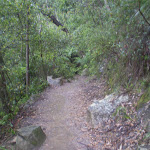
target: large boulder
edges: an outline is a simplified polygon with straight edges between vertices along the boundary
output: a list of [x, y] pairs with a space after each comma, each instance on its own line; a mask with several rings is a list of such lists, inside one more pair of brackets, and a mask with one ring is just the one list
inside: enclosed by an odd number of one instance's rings
[[51, 86], [57, 86], [62, 85], [62, 78], [55, 78], [54, 80], [52, 76], [47, 76], [47, 81], [50, 85]]
[[29, 127], [24, 127], [19, 129], [18, 132], [18, 134], [16, 138], [16, 143], [15, 147], [17, 147], [14, 149], [19, 150], [32, 150], [36, 148], [41, 146], [44, 142], [46, 138], [46, 136], [44, 132], [43, 131], [40, 126], [27, 126]]
[[129, 99], [128, 95], [123, 96], [125, 95], [118, 96], [117, 94], [113, 93], [113, 94], [106, 96], [104, 99], [100, 100], [95, 100], [93, 104], [91, 104], [88, 108], [87, 115], [88, 113], [88, 121], [93, 125], [91, 126], [95, 127], [99, 124], [101, 124], [107, 121], [110, 117], [114, 111], [121, 103], [126, 102], [129, 100]]

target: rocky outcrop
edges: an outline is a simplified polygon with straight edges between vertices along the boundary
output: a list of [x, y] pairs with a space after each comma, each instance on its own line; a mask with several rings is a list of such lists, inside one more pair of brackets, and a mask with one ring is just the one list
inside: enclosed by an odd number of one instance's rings
[[88, 108], [87, 115], [88, 113], [88, 121], [93, 125], [91, 126], [96, 127], [97, 125], [107, 121], [110, 117], [114, 111], [117, 107], [118, 106], [122, 103], [125, 102], [127, 102], [129, 99], [128, 95], [122, 96], [124, 95], [118, 96], [118, 95], [113, 93], [113, 94], [106, 96], [104, 99], [100, 100], [95, 100], [93, 104], [91, 104]]
[[52, 76], [47, 76], [47, 82], [48, 82], [50, 86], [57, 86], [62, 85], [62, 78], [55, 78], [54, 80]]
[[43, 131], [40, 126], [28, 126], [26, 127], [25, 127], [18, 129], [17, 134], [18, 135], [14, 137], [5, 144], [4, 143], [4, 147], [5, 147], [9, 150], [9, 149], [12, 150], [12, 149], [17, 150], [34, 150], [39, 148], [44, 142], [46, 138], [46, 136], [44, 132]]

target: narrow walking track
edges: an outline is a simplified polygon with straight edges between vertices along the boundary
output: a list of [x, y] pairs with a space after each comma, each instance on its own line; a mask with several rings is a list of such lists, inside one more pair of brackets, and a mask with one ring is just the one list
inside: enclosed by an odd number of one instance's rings
[[31, 125], [40, 125], [43, 129], [47, 136], [47, 138], [43, 146], [39, 150], [109, 150], [130, 149], [137, 150], [137, 142], [140, 138], [138, 133], [141, 133], [145, 130], [140, 126], [138, 126], [138, 122], [132, 120], [128, 120], [120, 119], [120, 121], [112, 120], [108, 120], [102, 127], [101, 125], [93, 129], [87, 122], [87, 107], [92, 104], [95, 99], [102, 99], [107, 93], [108, 89], [105, 81], [101, 79], [102, 80], [97, 80], [93, 78], [92, 80], [88, 80], [86, 77], [78, 76], [70, 83], [66, 83], [62, 86], [54, 87], [47, 88], [41, 95], [37, 101], [28, 109], [28, 116], [23, 119], [20, 123], [21, 127]]
[[23, 126], [31, 124], [43, 126], [42, 127], [47, 136], [46, 142], [44, 144], [40, 149], [41, 150], [92, 150], [92, 149], [89, 145], [92, 143], [91, 139], [89, 135], [86, 118], [87, 118], [86, 112], [87, 108], [86, 104], [85, 103], [85, 93], [83, 92], [86, 84], [86, 79], [83, 77], [78, 77], [70, 83], [66, 83], [62, 86], [49, 88], [44, 92], [40, 98], [40, 100], [35, 103], [33, 107], [35, 108], [35, 110], [34, 115], [27, 118], [23, 120], [22, 125], [23, 123]]

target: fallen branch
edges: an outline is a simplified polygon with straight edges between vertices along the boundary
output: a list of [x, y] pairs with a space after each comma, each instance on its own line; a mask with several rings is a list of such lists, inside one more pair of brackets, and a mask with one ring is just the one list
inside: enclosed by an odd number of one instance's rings
[[139, 11], [141, 15], [147, 24], [150, 26], [150, 24], [142, 12], [140, 8], [141, 8], [140, 4], [140, 0], [139, 1]]

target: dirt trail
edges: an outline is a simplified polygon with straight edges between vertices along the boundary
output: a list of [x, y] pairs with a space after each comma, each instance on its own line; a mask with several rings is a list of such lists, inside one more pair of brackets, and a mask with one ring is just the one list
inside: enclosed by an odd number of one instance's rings
[[90, 146], [92, 142], [89, 133], [86, 120], [87, 116], [86, 117], [87, 103], [85, 104], [86, 95], [85, 94], [86, 81], [85, 77], [78, 77], [70, 83], [65, 83], [64, 85], [47, 89], [42, 95], [39, 101], [36, 102], [33, 107], [36, 108], [36, 109], [33, 116], [27, 118], [22, 122], [23, 126], [31, 124], [43, 126], [42, 127], [47, 136], [46, 142], [44, 144], [40, 149], [41, 150], [92, 150], [94, 149]]
[[[90, 127], [86, 120], [87, 120], [87, 107], [92, 103], [94, 99], [102, 99], [107, 93], [107, 89], [106, 82], [102, 80], [97, 80], [95, 79], [89, 80], [85, 77], [78, 76], [70, 83], [65, 83], [63, 86], [47, 88], [41, 95], [37, 101], [29, 109], [28, 113], [29, 115], [20, 122], [20, 126], [36, 125], [40, 125], [43, 129], [47, 136], [46, 142], [44, 144], [39, 150], [115, 150], [122, 149], [126, 150], [128, 149], [137, 150], [138, 142], [140, 138], [139, 133], [143, 133], [144, 129], [138, 125], [139, 123], [131, 119], [132, 120], [126, 119], [128, 120], [121, 119], [117, 121], [111, 119], [105, 123], [105, 125], [94, 129]], [[128, 112], [129, 116], [134, 112]], [[130, 102], [125, 105], [130, 106]], [[132, 107], [128, 110], [134, 110]]]

